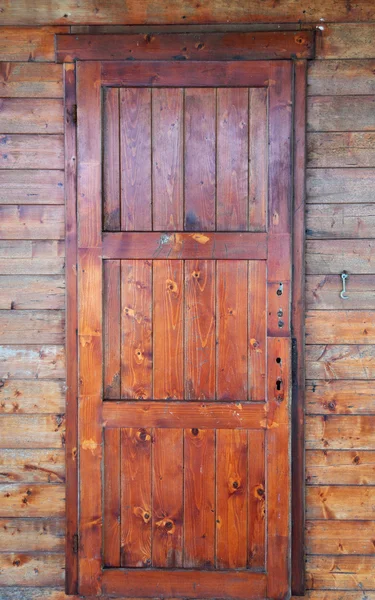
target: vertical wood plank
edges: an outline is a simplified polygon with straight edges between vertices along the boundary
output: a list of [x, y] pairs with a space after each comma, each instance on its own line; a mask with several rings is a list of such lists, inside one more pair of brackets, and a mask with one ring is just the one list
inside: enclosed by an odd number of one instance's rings
[[152, 164], [153, 172], [152, 176], [153, 212], [153, 230], [183, 230], [183, 90], [179, 88], [152, 89]]
[[76, 151], [76, 124], [74, 118], [74, 107], [76, 103], [76, 86], [75, 65], [64, 64], [65, 116], [65, 183], [66, 205], [66, 366], [66, 424], [66, 529], [66, 567], [65, 590], [68, 595], [77, 594], [78, 584], [78, 556], [73, 550], [74, 536], [78, 534], [78, 470], [77, 457], [78, 435], [78, 353], [77, 338], [78, 316], [77, 293], [77, 224]]
[[153, 500], [153, 525], [152, 548], [152, 563], [154, 567], [166, 567], [171, 568], [182, 567], [183, 563], [182, 555], [183, 517], [183, 429], [158, 429], [154, 431], [153, 450], [153, 472], [152, 476], [153, 486], [152, 496]]
[[101, 594], [102, 498], [101, 469], [102, 451], [102, 313], [101, 202], [101, 81], [100, 63], [78, 63], [77, 68], [77, 103], [79, 107], [78, 130], [78, 155], [80, 159], [78, 166], [78, 212], [79, 220], [78, 285], [79, 386], [79, 433], [80, 455], [80, 523], [79, 564], [79, 593], [83, 595], [97, 595]]
[[185, 230], [189, 231], [206, 230], [215, 230], [216, 177], [216, 90], [212, 88], [190, 88], [185, 90], [185, 213], [184, 218]]
[[103, 319], [104, 341], [104, 395], [106, 399], [119, 399], [121, 394], [120, 389], [120, 321], [121, 309], [120, 266], [120, 261], [116, 260], [106, 260], [103, 264]]
[[251, 88], [249, 91], [249, 231], [266, 231], [267, 224], [268, 180], [268, 155], [267, 88]]
[[151, 90], [146, 88], [120, 88], [120, 116], [121, 174], [121, 229], [125, 231], [147, 231], [152, 229], [151, 204]]
[[192, 429], [184, 430], [184, 568], [211, 568], [215, 566], [215, 430]]
[[228, 430], [218, 429], [217, 433], [216, 452], [216, 528], [217, 532], [216, 551], [216, 567], [220, 569], [227, 569], [244, 568], [247, 564], [247, 544], [248, 480], [247, 476], [248, 464], [247, 431], [241, 430]]
[[103, 220], [104, 230], [111, 231], [119, 231], [121, 214], [120, 207], [120, 150], [119, 143], [120, 129], [119, 106], [119, 90], [116, 88], [105, 88], [103, 96]]
[[217, 399], [222, 400], [230, 400], [235, 401], [247, 399], [247, 359], [248, 310], [247, 303], [248, 290], [247, 285], [248, 274], [247, 269], [247, 261], [217, 261], [217, 317], [218, 321], [217, 328]]
[[104, 565], [107, 567], [120, 567], [120, 501], [121, 497], [120, 486], [120, 472], [121, 468], [120, 455], [120, 429], [104, 429], [104, 497], [103, 550]]
[[248, 374], [249, 372], [249, 400], [254, 401], [265, 401], [266, 397], [266, 360], [267, 356], [266, 343], [266, 323], [267, 315], [266, 311], [267, 303], [266, 270], [266, 261], [249, 261], [248, 265], [249, 271], [249, 365]]
[[216, 315], [215, 298], [215, 261], [186, 260], [185, 265], [185, 286], [186, 292], [185, 315], [185, 399], [214, 400], [215, 396], [216, 363], [215, 358], [216, 343], [215, 338], [215, 319]]
[[249, 502], [248, 525], [249, 529], [248, 534], [248, 566], [255, 569], [264, 567], [265, 563], [265, 496], [266, 492], [265, 487], [265, 436], [263, 430], [250, 430], [248, 433], [248, 448], [249, 454], [248, 458], [249, 472]]
[[152, 520], [151, 507], [151, 451], [152, 437], [151, 430], [145, 429], [121, 429], [121, 567], [146, 567], [151, 565], [151, 524]]
[[145, 260], [127, 260], [121, 262], [121, 366], [121, 397], [128, 399], [146, 399], [152, 397], [152, 262]]
[[224, 231], [245, 231], [248, 227], [248, 172], [249, 150], [249, 91], [245, 88], [218, 88], [217, 93], [217, 209], [217, 229]]
[[183, 261], [177, 260], [162, 260], [153, 262], [153, 330], [154, 334], [153, 343], [154, 369], [154, 399], [182, 399], [184, 386], [183, 381], [183, 294]]

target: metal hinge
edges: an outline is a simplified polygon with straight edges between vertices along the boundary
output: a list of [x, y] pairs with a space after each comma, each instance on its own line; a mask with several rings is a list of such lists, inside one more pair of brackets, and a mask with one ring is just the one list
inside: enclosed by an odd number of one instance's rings
[[75, 105], [72, 105], [72, 120], [74, 124], [77, 124], [77, 104], [73, 104]]
[[73, 552], [74, 554], [78, 554], [79, 538], [79, 537], [77, 533], [76, 532], [73, 536], [72, 541]]

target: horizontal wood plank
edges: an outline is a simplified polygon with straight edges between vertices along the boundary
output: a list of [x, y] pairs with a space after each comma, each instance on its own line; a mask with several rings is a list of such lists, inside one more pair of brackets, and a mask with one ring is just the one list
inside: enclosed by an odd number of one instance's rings
[[375, 203], [371, 204], [340, 204], [320, 205], [315, 204], [307, 206], [306, 215], [306, 235], [308, 239], [360, 239], [373, 237], [375, 224]]
[[375, 414], [375, 404], [374, 385], [373, 381], [352, 381], [349, 386], [347, 381], [341, 381], [334, 380], [330, 381], [306, 381], [306, 396], [305, 398], [307, 414]]
[[55, 552], [64, 552], [65, 530], [64, 519], [28, 518], [2, 518], [0, 521], [0, 552], [46, 552], [50, 551]]
[[375, 275], [360, 275], [350, 274], [346, 280], [347, 298], [343, 299], [339, 296], [342, 289], [342, 282], [340, 274], [335, 275], [309, 275], [306, 279], [306, 304], [308, 309], [334, 310], [357, 309], [365, 309], [375, 310]]
[[369, 203], [374, 202], [375, 192], [375, 169], [347, 168], [330, 168], [328, 169], [307, 169], [306, 173], [307, 181], [307, 204], [340, 204]]
[[350, 451], [318, 450], [314, 451], [310, 450], [306, 452], [306, 483], [314, 485], [375, 485], [375, 452], [371, 451], [354, 450]]
[[0, 98], [0, 133], [13, 134], [17, 133], [32, 134], [58, 134], [64, 132], [63, 109], [63, 99], [58, 99]]
[[6, 170], [0, 172], [0, 204], [48, 204], [52, 205], [59, 204], [64, 205], [64, 175], [63, 171], [47, 170]]
[[43, 135], [10, 134], [8, 135], [0, 135], [0, 143], [2, 151], [0, 154], [0, 169], [39, 169], [44, 168], [47, 164], [50, 169], [64, 169], [64, 148], [62, 135]]
[[56, 310], [52, 311], [48, 310], [0, 310], [0, 343], [5, 344], [16, 344], [21, 340], [26, 344], [32, 344], [37, 340], [42, 344], [63, 344], [65, 336], [65, 323], [64, 312]]
[[8, 415], [0, 415], [0, 448], [62, 448], [65, 444], [65, 418], [63, 414], [51, 415]]
[[360, 95], [375, 94], [375, 80], [374, 76], [375, 66], [375, 60], [371, 59], [358, 59], [356, 60], [317, 60], [309, 62], [308, 67], [308, 94], [311, 96], [324, 95], [332, 95], [336, 96], [345, 95]]
[[267, 235], [262, 233], [216, 233], [212, 232], [176, 233], [158, 233], [154, 232], [140, 233], [111, 233], [103, 234], [103, 252], [104, 258], [117, 259], [160, 259], [164, 258], [175, 259], [266, 259], [267, 255]]
[[307, 310], [305, 322], [306, 328], [306, 344], [374, 344], [375, 340], [375, 329], [374, 314], [370, 311], [349, 310], [347, 311], [331, 311]]
[[375, 486], [307, 486], [306, 491], [306, 495], [307, 519], [347, 520], [370, 521], [375, 519]]
[[307, 588], [319, 589], [322, 588], [347, 590], [359, 588], [365, 590], [370, 589], [375, 590], [375, 557], [343, 556], [338, 556], [334, 557], [328, 556], [309, 556], [307, 559]]
[[12, 206], [4, 205], [0, 207], [0, 235], [2, 239], [64, 239], [65, 233], [65, 211], [64, 206], [28, 205]]
[[0, 345], [0, 377], [7, 379], [64, 379], [65, 375], [65, 354], [63, 345]]
[[367, 239], [354, 241], [348, 240], [308, 240], [306, 244], [306, 274], [339, 274], [345, 270], [349, 273], [360, 274], [375, 274], [375, 240]]
[[5, 98], [63, 98], [63, 72], [62, 65], [41, 63], [23, 62], [18, 63], [6, 62], [0, 63], [0, 97]]
[[35, 275], [12, 275], [8, 276], [4, 275], [0, 275], [0, 309], [59, 309], [61, 310], [65, 308], [65, 279], [60, 275]]
[[4, 483], [17, 483], [21, 482], [32, 483], [36, 482], [57, 483], [64, 483], [65, 479], [64, 449], [3, 449], [0, 458], [0, 481]]
[[[309, 600], [363, 600], [363, 591], [356, 591], [354, 592], [350, 590], [345, 591], [321, 590], [306, 590], [305, 597]], [[375, 600], [375, 592], [367, 591], [366, 589], [366, 600]], [[296, 597], [292, 597], [293, 600], [296, 600]]]
[[64, 517], [65, 505], [65, 489], [63, 485], [59, 484], [50, 484], [35, 483], [31, 484], [0, 484], [0, 517], [21, 517], [25, 518], [34, 517], [51, 517], [55, 518]]
[[320, 168], [355, 167], [375, 167], [375, 132], [330, 132], [314, 133], [310, 132], [307, 136], [307, 163], [308, 167]]
[[308, 379], [321, 380], [362, 380], [375, 379], [375, 350], [374, 346], [352, 345], [314, 345], [306, 347], [306, 375]]
[[329, 554], [334, 555], [349, 554], [347, 555], [361, 554], [368, 555], [375, 554], [375, 546], [373, 542], [373, 523], [370, 521], [352, 521], [354, 520], [345, 521], [313, 520], [306, 523], [306, 552], [309, 554]]
[[367, 19], [365, 18], [363, 23], [348, 23], [344, 25], [339, 23], [333, 23], [337, 19], [332, 19], [331, 23], [323, 25], [324, 29], [322, 34], [317, 36], [316, 43], [316, 59], [358, 59], [375, 58], [375, 30], [372, 23], [366, 23]]
[[[26, 62], [33, 61], [46, 61], [54, 62], [55, 58], [54, 36], [58, 33], [68, 33], [69, 29], [67, 26], [54, 27], [50, 26], [50, 21], [47, 17], [47, 26], [41, 27], [42, 23], [33, 23], [39, 27], [20, 27], [22, 23], [23, 19], [19, 18], [16, 27], [1, 27], [0, 55], [0, 61], [10, 62], [11, 61], [22, 61]], [[24, 12], [29, 12], [30, 5], [24, 7]], [[2, 23], [6, 25], [5, 21], [2, 18]]]
[[64, 411], [65, 403], [65, 387], [63, 381], [35, 381], [34, 380], [1, 380], [0, 384], [1, 390], [1, 395], [0, 414], [12, 413], [16, 414], [31, 413], [42, 413], [46, 414], [51, 413], [59, 413]]
[[331, 131], [375, 131], [375, 95], [351, 95], [349, 96], [326, 96], [322, 97], [318, 96], [310, 97], [307, 104], [307, 127], [308, 131], [318, 132]]
[[22, 552], [16, 553], [7, 553], [0, 553], [0, 586], [12, 586], [15, 584], [29, 586], [50, 586], [63, 583], [65, 574], [65, 559], [64, 554], [46, 553], [32, 553], [30, 554]]
[[374, 429], [375, 425], [375, 416], [363, 415], [357, 416], [326, 415], [322, 416], [306, 416], [306, 449], [357, 449], [370, 450], [375, 449]]

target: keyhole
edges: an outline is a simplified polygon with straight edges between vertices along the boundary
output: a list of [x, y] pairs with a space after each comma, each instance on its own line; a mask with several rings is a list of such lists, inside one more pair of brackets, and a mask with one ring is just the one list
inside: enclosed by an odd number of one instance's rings
[[276, 387], [277, 391], [280, 391], [281, 389], [282, 381], [278, 379], [276, 382]]

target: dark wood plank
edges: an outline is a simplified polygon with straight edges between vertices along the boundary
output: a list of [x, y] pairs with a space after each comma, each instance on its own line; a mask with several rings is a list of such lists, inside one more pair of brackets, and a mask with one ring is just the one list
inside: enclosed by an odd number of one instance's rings
[[121, 220], [120, 161], [120, 143], [119, 145], [120, 126], [119, 90], [114, 88], [105, 88], [103, 98], [103, 222], [104, 230], [113, 231], [119, 231], [121, 228], [120, 224]]
[[247, 263], [243, 261], [218, 261], [217, 266], [217, 392], [217, 400], [230, 400], [235, 401], [247, 400], [248, 396], [247, 368], [248, 356], [247, 340], [248, 320], [248, 307], [247, 303], [248, 281]]
[[147, 89], [133, 88], [120, 89], [120, 102], [121, 186], [121, 229], [126, 231], [151, 230], [151, 91]]
[[311, 32], [299, 31], [297, 32], [264, 32], [186, 33], [146, 34], [138, 33], [125, 35], [112, 33], [111, 40], [105, 35], [82, 34], [66, 35], [58, 35], [56, 57], [59, 62], [71, 62], [75, 60], [122, 60], [127, 57], [137, 60], [147, 59], [156, 60], [173, 60], [182, 59], [205, 60], [229, 60], [233, 59], [250, 60], [299, 57], [304, 58], [312, 57], [313, 51], [313, 37]]
[[266, 396], [265, 392], [266, 382], [266, 321], [267, 317], [266, 310], [266, 261], [249, 261], [248, 266], [248, 277], [249, 281], [248, 296], [248, 352], [249, 356], [248, 369], [248, 377], [249, 399], [253, 401], [264, 401]]
[[153, 229], [159, 231], [183, 230], [183, 133], [184, 117], [183, 113], [184, 93], [183, 89], [155, 89], [152, 93], [152, 192], [153, 214]]
[[183, 429], [154, 429], [153, 434], [152, 496], [153, 523], [152, 532], [152, 567], [167, 567], [168, 569], [182, 567], [183, 559]]
[[16, 63], [6, 62], [2, 62], [0, 68], [0, 96], [3, 98], [63, 98], [63, 65], [24, 62]]
[[62, 171], [34, 170], [5, 170], [0, 172], [0, 204], [34, 204], [64, 204], [64, 174]]
[[121, 265], [120, 261], [104, 261], [103, 266], [103, 327], [104, 343], [103, 352], [104, 356], [103, 369], [103, 374], [104, 396], [108, 399], [119, 399], [121, 396]]
[[215, 565], [215, 465], [215, 448], [216, 438], [215, 431], [195, 428], [184, 430], [184, 553], [183, 564], [185, 568], [205, 569]]
[[207, 231], [215, 229], [216, 169], [216, 90], [212, 88], [202, 89], [186, 88], [185, 93], [185, 131], [184, 135], [185, 161], [184, 173], [185, 181], [185, 207], [184, 222], [185, 230], [192, 231]]
[[150, 232], [146, 235], [139, 233], [104, 233], [103, 238], [103, 248], [104, 258], [117, 259], [161, 259], [165, 258], [170, 259], [248, 259], [261, 260], [267, 258], [267, 235], [262, 233], [205, 232], [189, 233], [156, 233]]
[[60, 134], [64, 132], [63, 109], [63, 103], [62, 99], [10, 98], [0, 98], [0, 108], [1, 122], [0, 129], [1, 133], [16, 134]]
[[153, 330], [154, 398], [161, 399], [182, 399], [184, 392], [183, 369], [183, 308], [184, 298], [183, 261], [154, 261], [153, 268]]
[[120, 567], [120, 540], [121, 488], [120, 482], [121, 468], [121, 458], [120, 429], [104, 429], [104, 464], [103, 481], [104, 487], [103, 542], [103, 562], [105, 567]]
[[143, 260], [121, 261], [121, 397], [127, 399], [135, 399], [144, 400], [152, 397], [152, 366], [153, 362], [152, 335], [153, 326], [152, 321], [152, 262]]
[[252, 430], [248, 432], [248, 481], [249, 485], [248, 498], [248, 556], [247, 563], [250, 568], [260, 568], [265, 566], [266, 524], [266, 501], [265, 478], [265, 436], [264, 431], [258, 431]]
[[249, 90], [249, 228], [250, 231], [265, 231], [267, 223], [268, 165], [268, 138], [267, 111], [268, 93], [266, 88], [253, 88]]
[[121, 429], [121, 566], [136, 567], [151, 567], [151, 542], [152, 510], [152, 490], [151, 459], [153, 436], [151, 429]]
[[217, 146], [216, 150], [217, 162], [216, 203], [216, 211], [217, 229], [224, 231], [244, 231], [248, 229], [248, 201], [249, 179], [248, 169], [249, 159], [249, 91], [245, 88], [218, 88], [217, 93]]
[[198, 261], [186, 260], [185, 265], [185, 392], [185, 399], [214, 400], [216, 391], [216, 350], [215, 327], [216, 317], [215, 294], [215, 261]]
[[0, 143], [2, 146], [2, 152], [0, 156], [0, 169], [41, 169], [47, 165], [51, 169], [58, 169], [60, 170], [64, 168], [64, 141], [62, 135], [45, 135], [10, 134], [0, 136]]

